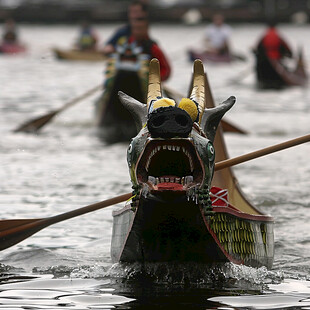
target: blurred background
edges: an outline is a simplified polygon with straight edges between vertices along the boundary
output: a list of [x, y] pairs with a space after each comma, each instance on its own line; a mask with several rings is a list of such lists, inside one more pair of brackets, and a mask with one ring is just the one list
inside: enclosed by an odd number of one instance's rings
[[[225, 15], [228, 22], [260, 22], [272, 18], [277, 17], [278, 21], [285, 22], [306, 22], [309, 20], [310, 8], [310, 0], [144, 0], [149, 6], [151, 22], [176, 22], [195, 23], [207, 20], [216, 12], [220, 10]], [[83, 0], [0, 0], [0, 20], [9, 16], [13, 18], [18, 22], [45, 23], [71, 23], [86, 19], [94, 23], [105, 23], [122, 21], [126, 19], [129, 0], [91, 0], [87, 1]]]
[[[105, 127], [98, 120], [105, 119], [108, 104], [118, 104], [117, 89], [124, 90], [121, 82], [136, 81], [137, 87], [129, 87], [125, 92], [137, 99], [146, 88], [144, 59], [131, 52], [137, 58], [129, 68], [126, 56], [123, 68], [119, 50], [103, 53], [109, 39], [130, 22], [128, 11], [130, 0], [0, 0], [0, 38], [5, 44], [0, 45], [0, 131], [1, 135], [0, 150], [0, 219], [40, 218], [58, 214], [129, 192], [131, 187], [126, 158], [129, 137], [121, 141], [117, 135], [113, 144], [106, 141], [112, 137], [110, 127], [125, 135], [119, 128], [124, 124], [125, 131], [129, 133], [127, 123], [119, 120], [120, 113]], [[187, 95], [191, 79], [194, 58], [203, 59], [215, 103], [219, 104], [232, 95], [236, 96], [237, 103], [224, 119], [247, 134], [225, 133], [225, 141], [231, 158], [310, 133], [310, 94], [307, 76], [310, 57], [310, 39], [309, 32], [310, 0], [143, 0], [148, 6], [148, 18], [151, 22], [150, 39], [147, 31], [140, 33], [146, 20], [139, 16], [131, 26], [136, 32], [125, 43], [150, 43], [145, 51], [151, 58], [161, 56], [161, 65], [166, 62], [172, 68], [163, 73], [165, 80], [163, 84], [177, 100]], [[309, 143], [234, 167], [234, 171], [242, 189], [257, 208], [275, 217], [275, 257], [272, 271], [234, 267], [223, 275], [226, 296], [237, 294], [231, 283], [237, 283], [242, 293], [252, 285], [261, 285], [268, 294], [258, 295], [260, 291], [255, 291], [256, 308], [252, 299], [249, 309], [263, 309], [262, 300], [266, 303], [266, 296], [278, 305], [283, 287], [269, 284], [285, 279], [286, 293], [293, 291], [291, 303], [285, 298], [286, 308], [306, 309], [300, 300], [310, 301], [310, 232], [309, 227], [310, 189]], [[41, 282], [26, 284], [25, 288], [12, 285], [6, 292], [1, 282], [0, 309], [11, 309], [13, 302], [20, 303], [20, 309], [52, 309], [50, 305], [58, 301], [59, 282], [49, 276], [96, 279], [112, 279], [110, 252], [112, 229], [112, 211], [121, 208], [122, 204], [54, 225], [0, 253], [0, 276], [6, 281], [3, 271], [48, 278], [43, 292]], [[258, 64], [258, 53], [254, 53], [266, 32], [266, 20], [278, 20], [281, 34], [290, 47], [293, 57], [284, 57], [275, 63], [283, 64], [280, 77], [281, 87], [272, 88], [268, 66], [267, 78], [255, 69], [266, 67]], [[225, 15], [224, 29], [229, 39], [229, 53], [210, 53], [206, 50], [207, 28], [217, 13]], [[94, 293], [86, 286], [77, 292], [70, 287], [63, 289], [68, 302], [64, 307], [84, 309]], [[208, 301], [214, 290], [193, 294], [183, 309], [199, 304], [199, 309], [225, 309]], [[141, 303], [147, 302], [162, 306], [167, 302], [150, 291], [151, 298], [143, 296]], [[99, 288], [97, 292], [104, 309], [113, 300]], [[81, 21], [87, 21], [95, 28], [84, 31]], [[135, 290], [129, 287], [127, 294], [138, 300]], [[202, 272], [200, 283], [209, 283], [208, 277]], [[23, 123], [30, 124], [31, 134], [25, 130]], [[172, 297], [172, 301], [181, 303], [186, 299]], [[93, 309], [99, 309], [98, 300], [93, 300]], [[168, 268], [164, 277], [170, 279], [171, 272]], [[238, 296], [239, 300], [249, 302], [246, 296]], [[267, 89], [261, 88], [258, 82], [264, 82]], [[40, 128], [37, 119], [46, 121]], [[296, 289], [305, 289], [298, 296]], [[135, 268], [127, 274], [130, 279]], [[108, 280], [105, 288], [111, 289]]]

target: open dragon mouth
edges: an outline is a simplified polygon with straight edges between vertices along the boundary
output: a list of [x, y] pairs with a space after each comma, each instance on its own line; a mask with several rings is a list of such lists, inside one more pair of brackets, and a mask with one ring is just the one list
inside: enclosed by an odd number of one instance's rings
[[144, 151], [137, 165], [137, 179], [140, 184], [147, 183], [152, 191], [185, 191], [192, 186], [203, 183], [204, 171], [201, 161], [198, 156], [193, 145], [189, 139], [172, 139], [170, 140], [150, 140], [146, 146]]

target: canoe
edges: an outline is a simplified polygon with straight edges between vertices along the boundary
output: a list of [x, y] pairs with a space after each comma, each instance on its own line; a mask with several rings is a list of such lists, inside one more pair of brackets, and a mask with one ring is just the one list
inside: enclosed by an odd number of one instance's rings
[[297, 59], [295, 61], [295, 66], [293, 70], [290, 70], [278, 60], [273, 60], [268, 58], [264, 55], [260, 54], [256, 54], [256, 67], [255, 67], [257, 83], [258, 88], [267, 89], [273, 88], [277, 89], [289, 86], [305, 86], [308, 80], [308, 76], [305, 69], [302, 52], [299, 52]]
[[122, 91], [127, 93], [138, 100], [145, 102], [147, 90], [148, 67], [149, 59], [145, 55], [141, 54], [136, 57], [129, 59], [118, 54], [113, 54], [107, 61], [105, 75], [105, 81], [104, 90], [96, 103], [96, 122], [100, 138], [104, 141], [108, 143], [127, 142], [137, 134], [136, 126], [133, 118], [131, 114], [121, 103], [117, 92]]
[[57, 59], [65, 60], [80, 61], [91, 61], [96, 62], [103, 61], [107, 58], [101, 52], [97, 51], [82, 51], [74, 49], [66, 50], [61, 49], [57, 48], [53, 48], [53, 52]]
[[[133, 196], [131, 202], [121, 209], [113, 212], [113, 225], [111, 249], [112, 262], [176, 262], [180, 263], [187, 262], [214, 264], [231, 262], [256, 267], [265, 266], [270, 269], [273, 263], [274, 249], [273, 218], [261, 212], [252, 205], [243, 193], [231, 169], [227, 168], [215, 172], [212, 179], [213, 163], [228, 158], [221, 127], [218, 123], [225, 112], [233, 106], [235, 99], [231, 97], [216, 108], [210, 109], [214, 104], [207, 79], [201, 61], [195, 60], [191, 97], [198, 105], [200, 117], [193, 122], [196, 116], [193, 101], [184, 101], [183, 105], [165, 107], [167, 100], [156, 100], [161, 94], [160, 83], [154, 77], [153, 71], [158, 72], [152, 60], [150, 67], [150, 76], [148, 98], [148, 107], [151, 112], [147, 115], [145, 105], [122, 93], [122, 101], [134, 114], [141, 131], [132, 141], [128, 149], [127, 157], [133, 189]], [[205, 108], [209, 109], [207, 113], [203, 113]]]
[[237, 54], [228, 53], [222, 54], [218, 54], [206, 51], [189, 50], [188, 53], [189, 59], [190, 61], [194, 61], [196, 59], [200, 59], [204, 62], [225, 63], [230, 63], [234, 61], [244, 61], [246, 60], [245, 56]]
[[0, 44], [0, 53], [3, 54], [17, 54], [24, 53], [26, 51], [26, 47], [24, 45], [16, 43], [14, 44], [2, 43], [4, 44]]

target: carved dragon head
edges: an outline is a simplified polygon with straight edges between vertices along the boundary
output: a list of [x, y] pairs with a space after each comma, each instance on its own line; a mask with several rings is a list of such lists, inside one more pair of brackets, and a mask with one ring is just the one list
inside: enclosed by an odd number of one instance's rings
[[159, 69], [159, 63], [157, 59], [153, 59], [150, 64], [147, 104], [142, 103], [121, 92], [119, 94], [121, 101], [133, 114], [139, 133], [131, 142], [128, 149], [127, 156], [131, 180], [135, 194], [142, 195], [146, 198], [150, 196], [163, 197], [175, 197], [175, 195], [186, 195], [193, 198], [203, 204], [209, 203], [209, 191], [214, 171], [215, 150], [213, 144], [217, 127], [222, 117], [235, 104], [235, 97], [231, 97], [218, 106], [210, 109], [205, 109], [205, 75], [203, 65], [199, 59], [194, 62], [193, 83], [190, 98], [184, 98], [178, 103], [171, 99], [162, 97]]

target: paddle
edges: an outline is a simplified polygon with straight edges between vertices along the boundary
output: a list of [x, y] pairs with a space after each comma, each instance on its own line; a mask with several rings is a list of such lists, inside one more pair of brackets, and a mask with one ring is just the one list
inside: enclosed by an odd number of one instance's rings
[[51, 111], [44, 115], [31, 120], [25, 123], [13, 131], [16, 132], [36, 132], [38, 131], [58, 114], [68, 108], [79, 102], [84, 99], [85, 99], [96, 92], [102, 89], [102, 84], [100, 84], [81, 95], [71, 100], [66, 103], [60, 108], [56, 110]]
[[32, 219], [0, 220], [0, 251], [14, 245], [29, 237], [44, 228], [56, 223], [82, 215], [91, 212], [128, 200], [132, 195], [131, 193], [128, 193], [90, 205], [71, 211], [58, 215], [46, 218]]
[[227, 83], [226, 82], [227, 87], [229, 85], [239, 84], [238, 83], [245, 78], [250, 74], [253, 73], [253, 68], [254, 67], [250, 66], [240, 72], [234, 77], [229, 79]]
[[[3, 250], [20, 242], [46, 227], [60, 222], [69, 219], [91, 212], [116, 204], [129, 199], [132, 195], [130, 192], [113, 198], [71, 211], [51, 217], [38, 219], [27, 219], [5, 220], [0, 220], [0, 250]], [[310, 134], [297, 138], [272, 146], [234, 158], [222, 161], [215, 164], [215, 171], [223, 169], [250, 160], [288, 148], [310, 141]]]
[[215, 164], [215, 171], [219, 170], [239, 164], [260, 157], [279, 151], [295, 146], [308, 142], [310, 142], [310, 134], [308, 134], [285, 142], [268, 147], [246, 154], [233, 158], [225, 160], [222, 161]]

